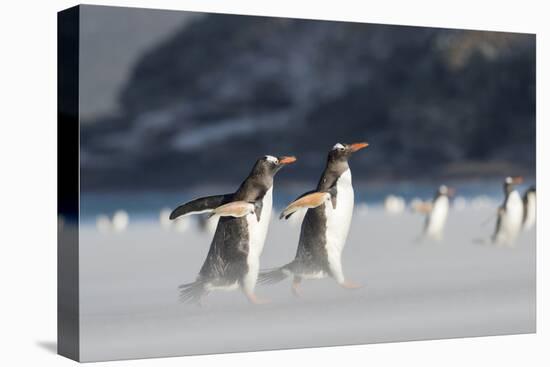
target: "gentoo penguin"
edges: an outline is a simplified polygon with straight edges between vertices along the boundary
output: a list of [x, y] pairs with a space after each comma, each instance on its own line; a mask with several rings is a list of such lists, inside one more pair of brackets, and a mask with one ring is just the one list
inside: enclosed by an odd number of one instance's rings
[[281, 281], [288, 276], [293, 276], [292, 292], [296, 295], [300, 295], [299, 288], [302, 279], [312, 279], [330, 276], [335, 279], [338, 284], [345, 288], [356, 288], [360, 286], [345, 279], [342, 267], [341, 256], [347, 237], [352, 217], [354, 205], [354, 193], [348, 160], [352, 154], [363, 148], [367, 147], [368, 143], [342, 144], [338, 143], [329, 151], [326, 167], [315, 190], [305, 193], [289, 205], [280, 216], [287, 219], [299, 208], [308, 208], [302, 223], [297, 253], [293, 261], [279, 268], [261, 273], [260, 282], [264, 284], [269, 284]]
[[401, 197], [393, 195], [389, 195], [385, 198], [384, 203], [384, 208], [386, 212], [387, 213], [391, 215], [401, 214], [405, 209], [405, 200]]
[[431, 207], [427, 213], [423, 233], [423, 238], [439, 241], [443, 238], [443, 232], [449, 210], [449, 196], [453, 195], [454, 190], [449, 188], [445, 185], [441, 185], [435, 195], [430, 206]]
[[523, 199], [524, 209], [523, 226], [523, 230], [528, 230], [532, 228], [535, 224], [536, 220], [536, 190], [534, 186], [531, 186], [524, 194]]
[[124, 232], [127, 228], [129, 224], [129, 216], [127, 212], [123, 210], [117, 210], [110, 219], [108, 215], [103, 214], [96, 216], [96, 226], [99, 231], [103, 233], [114, 232]]
[[523, 202], [517, 190], [515, 190], [515, 185], [520, 183], [523, 181], [521, 177], [507, 177], [504, 182], [503, 187], [505, 195], [505, 199], [503, 203], [499, 208], [497, 214], [497, 219], [495, 231], [492, 237], [492, 243], [499, 245], [513, 245], [513, 244], [522, 228], [523, 220]]
[[117, 210], [113, 215], [112, 222], [111, 220], [113, 230], [116, 232], [124, 232], [127, 228], [129, 224], [129, 216], [127, 212], [123, 210]]
[[241, 288], [251, 303], [262, 303], [254, 294], [259, 268], [259, 258], [263, 248], [272, 211], [272, 192], [274, 175], [284, 166], [294, 162], [296, 158], [284, 156], [277, 158], [269, 155], [257, 160], [249, 175], [234, 193], [200, 198], [179, 206], [170, 215], [171, 219], [190, 214], [212, 212], [219, 218], [218, 224], [205, 261], [195, 281], [180, 286], [180, 297], [182, 301], [191, 301], [200, 303], [202, 297], [212, 290], [230, 290]]

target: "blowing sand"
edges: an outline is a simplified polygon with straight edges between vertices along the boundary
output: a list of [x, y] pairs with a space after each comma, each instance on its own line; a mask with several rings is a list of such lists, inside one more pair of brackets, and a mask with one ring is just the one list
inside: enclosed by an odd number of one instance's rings
[[[348, 278], [363, 285], [359, 290], [346, 290], [338, 287], [332, 279], [304, 281], [302, 299], [295, 298], [290, 291], [290, 280], [271, 286], [257, 286], [257, 296], [270, 299], [271, 303], [264, 305], [250, 305], [240, 291], [211, 293], [204, 308], [179, 303], [177, 285], [194, 280], [209, 248], [210, 235], [200, 232], [194, 227], [183, 233], [164, 231], [158, 222], [132, 223], [124, 233], [99, 233], [94, 226], [85, 226], [80, 232], [80, 272], [81, 358], [85, 361], [323, 346], [535, 332], [535, 230], [523, 233], [513, 248], [476, 244], [472, 239], [490, 236], [494, 223], [480, 226], [495, 209], [451, 211], [442, 243], [416, 243], [424, 218], [411, 212], [391, 217], [375, 207], [366, 213], [355, 213], [343, 258], [344, 271]], [[282, 265], [294, 258], [300, 228], [273, 218], [261, 260], [262, 269]]]

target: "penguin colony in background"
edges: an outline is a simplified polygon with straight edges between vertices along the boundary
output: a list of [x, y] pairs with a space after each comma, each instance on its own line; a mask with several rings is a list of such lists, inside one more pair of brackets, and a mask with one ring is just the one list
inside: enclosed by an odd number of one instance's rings
[[[303, 279], [319, 279], [329, 277], [342, 287], [348, 289], [359, 289], [360, 285], [346, 278], [342, 262], [342, 254], [350, 228], [354, 207], [354, 194], [349, 159], [356, 152], [367, 147], [367, 143], [337, 144], [329, 151], [325, 168], [315, 189], [305, 193], [290, 203], [280, 214], [281, 219], [302, 223], [296, 254], [293, 260], [286, 264], [276, 268], [260, 272], [260, 259], [272, 214], [273, 184], [275, 175], [282, 168], [296, 161], [296, 157], [288, 156], [276, 157], [267, 155], [257, 160], [250, 173], [235, 192], [199, 198], [179, 206], [169, 214], [165, 209], [160, 214], [161, 225], [166, 228], [171, 227], [170, 221], [182, 221], [186, 215], [200, 214], [204, 227], [207, 222], [216, 230], [205, 260], [195, 280], [179, 286], [181, 301], [200, 303], [207, 294], [215, 290], [227, 291], [240, 289], [251, 303], [257, 304], [266, 302], [255, 295], [256, 284], [274, 284], [291, 277], [291, 292], [298, 297], [301, 293], [301, 283]], [[527, 230], [533, 227], [535, 220], [535, 188], [530, 188], [522, 199], [514, 186], [522, 181], [520, 177], [506, 177], [504, 184], [505, 200], [498, 210], [497, 225], [490, 241], [495, 244], [512, 244], [522, 229]], [[426, 215], [421, 238], [439, 241], [443, 238], [443, 233], [454, 189], [443, 186], [439, 187], [431, 202], [413, 201], [410, 208]], [[403, 211], [405, 206], [401, 198], [395, 197], [385, 203], [393, 214]]]
[[99, 232], [103, 233], [116, 232], [125, 232], [129, 224], [129, 216], [127, 212], [123, 210], [117, 210], [113, 215], [111, 219], [109, 216], [103, 214], [96, 217], [96, 226]]

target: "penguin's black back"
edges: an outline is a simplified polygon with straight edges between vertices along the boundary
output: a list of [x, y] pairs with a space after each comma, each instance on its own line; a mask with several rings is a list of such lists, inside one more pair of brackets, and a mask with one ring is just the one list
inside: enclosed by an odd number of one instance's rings
[[249, 251], [249, 236], [247, 220], [243, 217], [239, 218], [227, 217], [221, 217], [219, 222], [206, 259], [199, 273], [199, 280], [211, 280], [216, 279], [225, 284], [231, 284], [242, 279], [242, 276], [248, 272], [247, 258]]
[[[249, 240], [250, 240], [248, 224], [246, 217], [237, 218], [231, 217], [220, 217], [207, 257], [199, 273], [197, 280], [208, 281], [216, 280], [219, 285], [228, 285], [241, 280], [248, 271]], [[240, 200], [250, 202], [254, 202], [261, 201], [273, 183], [273, 179], [271, 175], [267, 175], [259, 169], [257, 164], [249, 176], [243, 182], [233, 196], [234, 201]], [[261, 213], [261, 207], [256, 207], [256, 214], [259, 220]]]
[[323, 271], [329, 273], [328, 259], [326, 249], [326, 225], [325, 204], [316, 208], [308, 209], [302, 223], [300, 236], [296, 256], [293, 264], [298, 267], [297, 272], [312, 273]]
[[[300, 237], [297, 251], [293, 266], [299, 267], [298, 272], [313, 273], [320, 271], [329, 273], [328, 255], [326, 249], [326, 227], [327, 219], [325, 213], [325, 206], [327, 202], [315, 208], [308, 209], [302, 223]], [[330, 192], [332, 204], [327, 204], [337, 206], [337, 194], [336, 185], [340, 177], [349, 167], [346, 161], [337, 161], [333, 162], [329, 160], [317, 186], [317, 191], [324, 192]]]

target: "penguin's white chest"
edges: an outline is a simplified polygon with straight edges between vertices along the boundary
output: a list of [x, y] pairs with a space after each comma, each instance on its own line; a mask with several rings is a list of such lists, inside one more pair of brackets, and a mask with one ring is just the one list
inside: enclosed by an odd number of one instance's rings
[[536, 195], [531, 192], [527, 194], [527, 197], [524, 210], [526, 211], [525, 213], [523, 227], [524, 230], [528, 230], [532, 228], [535, 224], [536, 220]]
[[430, 238], [438, 240], [442, 238], [443, 231], [446, 221], [448, 215], [449, 207], [449, 200], [447, 196], [440, 196], [434, 201], [432, 209], [428, 216], [425, 232], [426, 236]]
[[260, 220], [259, 222], [255, 213], [246, 216], [249, 234], [249, 251], [247, 261], [249, 267], [249, 271], [253, 271], [257, 272], [259, 269], [259, 258], [262, 252], [266, 237], [270, 221], [272, 210], [272, 188], [270, 188], [263, 197], [262, 202], [262, 208]]
[[496, 238], [496, 243], [501, 243], [512, 244], [518, 235], [522, 227], [523, 217], [523, 203], [519, 194], [517, 191], [512, 191], [509, 196], [506, 202], [505, 210], [501, 215], [500, 227], [497, 229]]
[[340, 257], [346, 241], [351, 223], [354, 205], [354, 193], [352, 183], [351, 171], [348, 168], [339, 178], [336, 184], [337, 194], [336, 206], [335, 210], [330, 202], [325, 204], [326, 228], [325, 239], [326, 237], [326, 248], [330, 263], [335, 261], [340, 262]]

